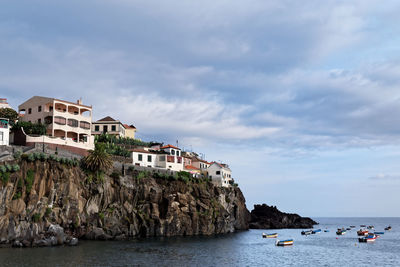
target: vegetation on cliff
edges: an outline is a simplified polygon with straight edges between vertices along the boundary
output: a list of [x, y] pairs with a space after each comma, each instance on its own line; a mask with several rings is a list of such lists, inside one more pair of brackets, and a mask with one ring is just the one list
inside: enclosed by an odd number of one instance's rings
[[[97, 239], [123, 239], [139, 237], [185, 235], [207, 235], [231, 232], [248, 229], [249, 214], [245, 206], [245, 200], [239, 188], [218, 188], [207, 180], [194, 179], [182, 173], [174, 175], [154, 172], [139, 172], [130, 168], [124, 176], [120, 170], [114, 170], [102, 161], [92, 160], [103, 170], [104, 176], [101, 182], [90, 181], [86, 172], [73, 160], [60, 159], [54, 156], [43, 156], [38, 153], [32, 156], [24, 155], [7, 165], [18, 165], [18, 169], [2, 172], [0, 191], [0, 243], [21, 246], [41, 246], [68, 243], [76, 244], [76, 238]], [[6, 172], [7, 179], [3, 178]]]

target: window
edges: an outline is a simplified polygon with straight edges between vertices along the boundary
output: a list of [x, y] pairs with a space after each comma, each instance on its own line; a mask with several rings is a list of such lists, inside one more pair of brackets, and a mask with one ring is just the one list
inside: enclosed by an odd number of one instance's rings
[[41, 119], [38, 119], [38, 123], [41, 124]]
[[180, 151], [176, 151], [176, 155], [179, 156], [180, 156]]
[[41, 112], [42, 110], [42, 106], [38, 106], [38, 112]]
[[138, 161], [142, 161], [143, 159], [143, 155], [142, 154], [138, 154]]
[[32, 113], [32, 109], [30, 107], [28, 110], [28, 114], [31, 114]]
[[115, 131], [114, 132], [116, 131], [116, 126], [114, 125], [111, 126], [111, 131]]
[[150, 155], [147, 156], [147, 161], [150, 162], [152, 162], [152, 156]]
[[62, 117], [57, 116], [55, 117], [54, 118], [54, 123], [61, 125], [65, 125], [66, 123], [66, 119]]
[[171, 149], [171, 155], [175, 155], [175, 150]]
[[89, 122], [81, 121], [80, 123], [80, 127], [83, 129], [90, 129], [90, 123]]
[[95, 131], [97, 132], [100, 131], [100, 128], [97, 124], [95, 127]]
[[166, 159], [164, 155], [162, 156], [160, 156], [159, 159], [161, 161], [165, 161], [165, 159]]
[[108, 128], [107, 125], [104, 125], [103, 128], [103, 133], [107, 133], [108, 132]]
[[216, 171], [216, 175], [220, 175], [220, 171]]
[[68, 119], [68, 126], [74, 127], [78, 127], [78, 121], [74, 119]]

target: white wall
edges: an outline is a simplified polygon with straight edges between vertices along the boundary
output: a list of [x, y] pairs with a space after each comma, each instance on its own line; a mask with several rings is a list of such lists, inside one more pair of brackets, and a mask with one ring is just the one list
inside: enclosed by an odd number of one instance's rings
[[[213, 163], [208, 169], [208, 176], [212, 178], [212, 182], [217, 185], [219, 186], [228, 187], [231, 185], [229, 183], [232, 179], [231, 174], [231, 170], [228, 168], [222, 168], [217, 164]], [[219, 171], [219, 174], [216, 173]]]
[[0, 145], [4, 145], [8, 146], [9, 144], [9, 128], [0, 128]]
[[[157, 163], [157, 156], [159, 155], [155, 154], [142, 152], [134, 152], [136, 151], [132, 152], [132, 161], [133, 165], [136, 165], [144, 167], [159, 167]], [[143, 156], [142, 157], [142, 160], [139, 160], [139, 155]], [[149, 155], [151, 158], [150, 162], [149, 160]]]

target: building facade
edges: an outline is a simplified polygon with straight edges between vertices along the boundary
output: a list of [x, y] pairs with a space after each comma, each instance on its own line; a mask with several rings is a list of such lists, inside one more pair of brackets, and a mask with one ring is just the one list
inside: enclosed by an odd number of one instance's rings
[[7, 99], [5, 98], [0, 98], [0, 108], [10, 108], [9, 104], [7, 103]]
[[83, 105], [81, 100], [79, 100], [75, 103], [53, 98], [34, 96], [22, 104], [18, 107], [19, 113], [22, 114], [21, 121], [26, 121], [34, 123], [46, 124], [46, 136], [39, 137], [31, 136], [27, 136], [26, 143], [46, 143], [50, 144], [70, 146], [85, 150], [94, 149], [94, 139], [91, 133], [92, 107], [90, 106]]
[[125, 137], [133, 139], [135, 139], [136, 130], [137, 130], [135, 126], [126, 124], [123, 124], [123, 125], [125, 128]]
[[9, 128], [10, 128], [9, 124], [9, 120], [4, 118], [0, 118], [0, 146], [8, 146], [9, 144]]
[[159, 166], [158, 162], [160, 154], [156, 151], [147, 150], [143, 149], [133, 149], [132, 151], [131, 149], [132, 155], [132, 161], [133, 165], [138, 166], [147, 167], [158, 168], [162, 168], [162, 166]]
[[164, 152], [164, 154], [160, 154], [158, 158], [158, 165], [162, 168], [163, 168], [175, 171], [183, 171], [184, 169], [184, 161], [182, 156], [182, 152], [180, 148], [171, 145], [168, 145], [160, 147], [160, 151]]
[[225, 187], [229, 187], [233, 182], [232, 176], [231, 175], [231, 171], [228, 165], [226, 164], [219, 163], [215, 162], [213, 162], [208, 169], [208, 177], [213, 180], [212, 181], [215, 185]]
[[118, 120], [116, 120], [109, 116], [106, 117], [101, 119], [97, 121], [92, 123], [92, 135], [96, 135], [105, 134], [111, 135], [119, 137], [125, 137], [126, 135], [126, 129], [124, 125]]

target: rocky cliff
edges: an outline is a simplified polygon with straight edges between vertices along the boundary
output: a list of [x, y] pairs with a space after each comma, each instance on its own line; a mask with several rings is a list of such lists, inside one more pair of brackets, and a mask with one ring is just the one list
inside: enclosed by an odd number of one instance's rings
[[79, 168], [48, 160], [32, 162], [20, 160], [20, 169], [1, 182], [0, 191], [0, 244], [19, 246], [44, 246], [60, 244], [76, 244], [78, 239], [125, 239], [138, 237], [200, 235], [208, 235], [226, 233], [248, 229], [249, 213], [245, 205], [245, 200], [239, 188], [219, 188], [206, 181], [197, 183], [155, 178], [150, 174], [145, 175], [132, 172], [124, 176], [115, 175], [104, 176], [101, 183], [90, 182], [84, 172]]
[[265, 204], [260, 205], [254, 205], [254, 209], [251, 211], [251, 219], [249, 227], [252, 229], [271, 229], [294, 228], [311, 228], [318, 223], [309, 218], [300, 216], [295, 214], [284, 213], [280, 211], [275, 207], [269, 206]]

